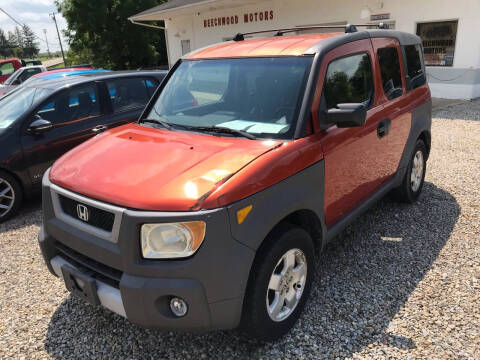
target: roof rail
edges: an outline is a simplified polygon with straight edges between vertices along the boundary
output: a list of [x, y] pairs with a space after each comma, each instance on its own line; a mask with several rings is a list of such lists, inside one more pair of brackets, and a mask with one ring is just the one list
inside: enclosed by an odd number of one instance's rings
[[304, 30], [327, 29], [343, 29], [347, 33], [353, 33], [358, 31], [356, 27], [371, 27], [376, 25], [378, 29], [389, 29], [388, 24], [382, 23], [377, 24], [357, 24], [335, 25], [326, 25], [312, 26], [291, 28], [277, 29], [264, 30], [245, 33], [238, 33], [233, 37], [232, 41], [243, 41], [245, 38], [245, 36], [266, 33], [275, 32], [274, 36], [281, 36], [285, 33], [300, 31]]

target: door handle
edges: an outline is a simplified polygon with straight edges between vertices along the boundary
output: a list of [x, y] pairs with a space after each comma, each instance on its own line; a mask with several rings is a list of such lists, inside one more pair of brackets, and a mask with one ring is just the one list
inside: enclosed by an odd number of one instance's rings
[[94, 132], [96, 134], [100, 133], [106, 130], [107, 130], [107, 126], [103, 125], [99, 125], [97, 126], [93, 128], [92, 127], [92, 132]]
[[391, 125], [391, 120], [388, 118], [387, 118], [380, 121], [377, 127], [377, 134], [379, 138], [381, 138], [387, 135], [389, 132]]

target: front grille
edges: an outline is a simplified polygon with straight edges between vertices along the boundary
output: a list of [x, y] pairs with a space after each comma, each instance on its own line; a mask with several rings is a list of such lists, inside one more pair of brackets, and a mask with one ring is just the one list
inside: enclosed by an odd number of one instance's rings
[[55, 245], [56, 249], [62, 254], [62, 257], [76, 267], [81, 270], [89, 270], [93, 272], [92, 277], [98, 280], [108, 284], [116, 288], [119, 288], [119, 284], [122, 276], [122, 272], [118, 270], [98, 262], [81, 254], [70, 248], [56, 241]]
[[[66, 197], [62, 195], [59, 195], [60, 204], [64, 213], [76, 219], [95, 227], [102, 229], [106, 231], [111, 232], [113, 227], [115, 216], [113, 213], [90, 206]], [[79, 217], [77, 208], [79, 204], [86, 208], [88, 212], [88, 216], [86, 221]]]

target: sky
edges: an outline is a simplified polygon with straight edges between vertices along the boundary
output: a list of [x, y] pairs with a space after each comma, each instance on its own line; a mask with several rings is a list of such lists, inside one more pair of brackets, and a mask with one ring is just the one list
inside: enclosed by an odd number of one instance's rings
[[[60, 49], [58, 38], [54, 23], [48, 13], [58, 12], [53, 0], [0, 0], [0, 8], [4, 10], [19, 22], [23, 24], [27, 24], [41, 40], [37, 39], [40, 47], [40, 52], [47, 52], [47, 45], [45, 41], [45, 35], [42, 29], [47, 29], [47, 40], [51, 51], [59, 51]], [[0, 28], [7, 32], [13, 30], [17, 24], [0, 10]], [[67, 50], [68, 46], [62, 34], [62, 29], [66, 29], [67, 25], [65, 19], [58, 13], [56, 17], [64, 49]]]

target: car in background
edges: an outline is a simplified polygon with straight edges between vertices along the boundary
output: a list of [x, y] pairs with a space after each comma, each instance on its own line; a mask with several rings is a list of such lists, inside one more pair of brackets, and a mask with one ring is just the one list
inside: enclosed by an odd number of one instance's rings
[[0, 84], [4, 83], [14, 72], [23, 66], [24, 66], [21, 61], [20, 59], [14, 58], [10, 58], [8, 59], [0, 60]]
[[42, 65], [31, 65], [33, 66], [22, 67], [15, 71], [4, 83], [0, 85], [0, 96], [1, 96], [9, 92], [33, 76], [47, 71], [46, 67]]
[[0, 99], [0, 143], [2, 147], [0, 154], [0, 222], [10, 218], [19, 208], [23, 198], [29, 196], [40, 188], [43, 173], [60, 156], [77, 145], [107, 129], [137, 120], [156, 89], [168, 72], [161, 71], [98, 72], [69, 76], [25, 84]]
[[22, 63], [24, 67], [28, 67], [33, 66], [42, 65], [42, 62], [40, 60], [34, 59], [30, 59], [32, 60], [21, 60]]

